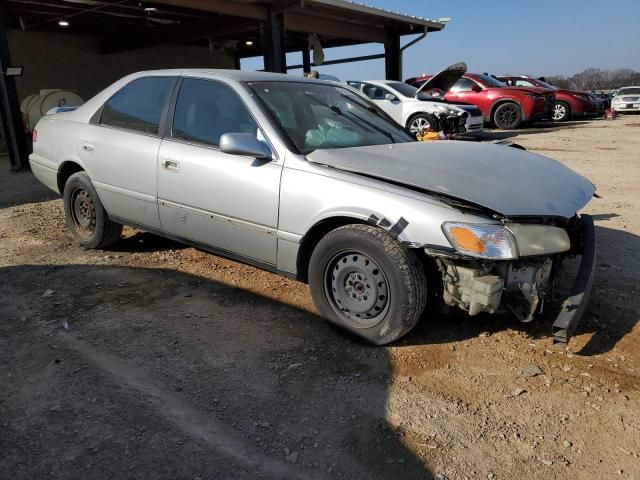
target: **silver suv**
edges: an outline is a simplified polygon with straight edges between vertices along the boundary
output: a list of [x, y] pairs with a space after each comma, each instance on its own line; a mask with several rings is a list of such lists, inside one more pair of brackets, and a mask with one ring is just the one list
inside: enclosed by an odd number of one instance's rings
[[371, 102], [347, 86], [277, 74], [207, 70], [168, 70], [137, 73], [122, 79], [75, 110], [44, 116], [36, 126], [31, 166], [38, 180], [63, 195], [67, 222], [75, 238], [86, 248], [105, 248], [118, 240], [124, 223], [309, 283], [317, 310], [326, 319], [378, 345], [400, 339], [441, 302], [464, 309], [472, 315], [509, 310], [523, 321], [531, 321], [539, 312], [565, 255], [582, 254], [581, 267], [573, 290], [554, 325], [555, 340], [567, 342], [581, 315], [591, 286], [595, 258], [593, 224], [589, 216], [577, 214], [595, 194], [595, 187], [586, 179], [551, 159], [500, 145], [444, 141], [420, 143]]

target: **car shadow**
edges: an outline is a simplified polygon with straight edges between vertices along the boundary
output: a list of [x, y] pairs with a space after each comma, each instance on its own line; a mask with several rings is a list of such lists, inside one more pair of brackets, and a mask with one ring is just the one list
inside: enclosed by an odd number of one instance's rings
[[188, 248], [186, 244], [179, 242], [157, 235], [142, 231], [136, 230], [134, 234], [129, 236], [125, 236], [115, 244], [109, 247], [108, 250], [114, 252], [122, 253], [126, 252], [131, 253], [144, 253], [177, 250]]
[[488, 128], [477, 134], [477, 137], [484, 141], [488, 141], [503, 140], [516, 137], [520, 135], [526, 135], [553, 132], [576, 128], [591, 123], [594, 119], [590, 120], [569, 121], [560, 123], [550, 122], [536, 122], [532, 124], [523, 125], [522, 127], [516, 130], [501, 130], [490, 128]]
[[0, 444], [5, 447], [0, 467], [14, 479], [28, 479], [47, 474], [63, 478], [133, 478], [152, 478], [317, 479], [322, 478], [433, 479], [431, 472], [404, 441], [401, 427], [386, 420], [392, 368], [386, 349], [358, 344], [336, 334], [318, 316], [234, 286], [172, 270], [88, 265], [43, 266], [21, 265], [0, 268], [0, 286], [4, 292], [0, 306], [0, 359], [4, 430]]

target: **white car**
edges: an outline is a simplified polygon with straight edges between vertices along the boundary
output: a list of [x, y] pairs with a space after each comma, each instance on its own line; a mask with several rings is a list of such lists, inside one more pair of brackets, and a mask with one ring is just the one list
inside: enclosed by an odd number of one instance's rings
[[[441, 113], [454, 114], [461, 112], [467, 112], [468, 116], [465, 126], [467, 133], [477, 133], [483, 131], [484, 118], [481, 110], [476, 105], [458, 104], [449, 102], [443, 98], [426, 95], [425, 91], [439, 90], [443, 92], [448, 91], [448, 85], [441, 85], [443, 77], [438, 73], [419, 89], [403, 82], [383, 80], [351, 81], [347, 82], [350, 86], [359, 90], [397, 122], [408, 129], [412, 134], [416, 134], [423, 130], [428, 124], [428, 118], [424, 113], [435, 114]], [[452, 85], [459, 77], [448, 75], [446, 80], [447, 84], [454, 78]]]
[[611, 104], [613, 109], [617, 112], [640, 112], [640, 86], [630, 86], [628, 87], [624, 87], [619, 89], [613, 98]]

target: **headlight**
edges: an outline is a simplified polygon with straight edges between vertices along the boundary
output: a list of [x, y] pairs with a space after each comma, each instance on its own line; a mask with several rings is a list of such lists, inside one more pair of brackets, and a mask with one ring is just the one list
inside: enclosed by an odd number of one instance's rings
[[437, 108], [439, 112], [444, 113], [450, 115], [455, 115], [456, 113], [456, 111], [452, 109], [446, 108], [446, 107], [442, 105], [438, 105]]
[[614, 103], [620, 103], [622, 102], [622, 98], [618, 97], [614, 97], [612, 101]]
[[442, 226], [443, 232], [451, 244], [459, 253], [473, 257], [498, 260], [514, 259], [518, 257], [516, 245], [515, 241], [511, 233], [503, 225], [493, 224], [471, 224], [456, 222], [445, 222]]

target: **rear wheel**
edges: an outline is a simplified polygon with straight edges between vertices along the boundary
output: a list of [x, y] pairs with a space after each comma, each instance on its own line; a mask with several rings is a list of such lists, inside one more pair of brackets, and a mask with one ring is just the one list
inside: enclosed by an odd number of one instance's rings
[[84, 172], [79, 172], [70, 176], [64, 187], [63, 197], [66, 222], [74, 237], [83, 247], [90, 249], [98, 249], [107, 247], [119, 240], [123, 225], [110, 220], [88, 175]]
[[314, 304], [323, 318], [374, 344], [381, 345], [395, 341], [410, 331], [418, 322], [426, 303], [426, 281], [424, 269], [414, 252], [395, 240], [386, 231], [367, 225], [347, 225], [330, 232], [317, 245], [310, 260], [309, 281]]
[[499, 105], [495, 110], [493, 116], [493, 123], [500, 129], [514, 129], [519, 127], [522, 122], [522, 113], [519, 105], [512, 102], [507, 102]]
[[557, 122], [561, 122], [569, 120], [571, 115], [571, 111], [570, 107], [568, 103], [563, 101], [557, 101], [554, 106], [552, 119]]

